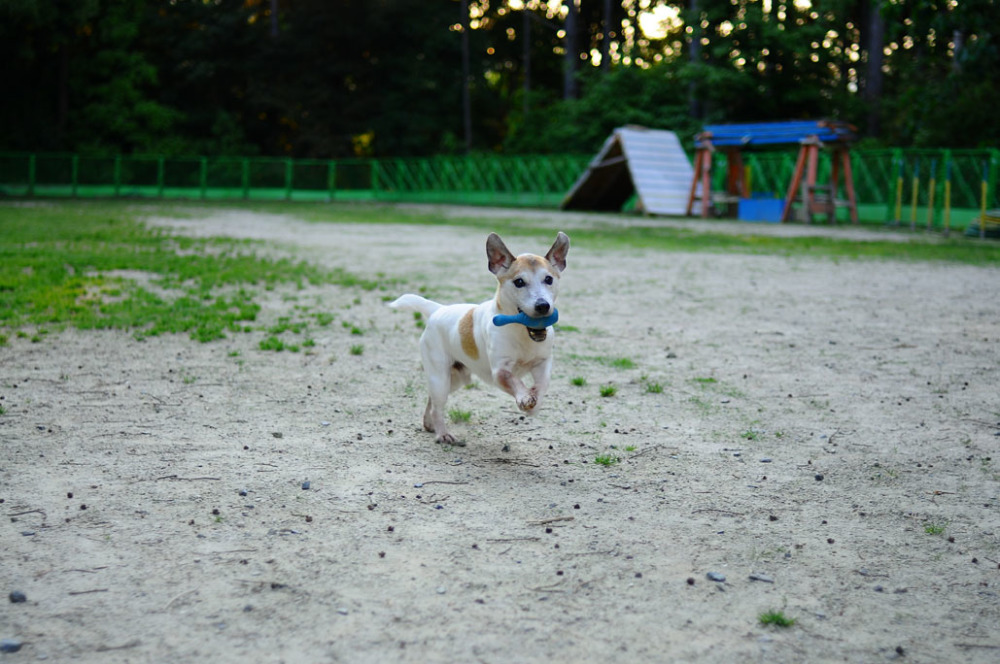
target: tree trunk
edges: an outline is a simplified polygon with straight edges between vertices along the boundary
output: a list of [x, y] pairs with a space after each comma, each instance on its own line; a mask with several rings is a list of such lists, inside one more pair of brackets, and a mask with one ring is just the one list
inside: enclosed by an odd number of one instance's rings
[[[696, 65], [699, 63], [701, 55], [701, 26], [699, 0], [690, 0], [690, 12], [692, 32], [688, 46], [690, 65]], [[697, 120], [703, 118], [703, 109], [699, 98], [696, 84], [693, 81], [689, 86], [689, 103], [690, 115]]]
[[611, 0], [604, 0], [603, 8], [602, 31], [601, 58], [601, 69], [605, 72], [610, 71], [610, 51], [612, 11], [612, 4]]
[[462, 60], [462, 95], [463, 117], [463, 130], [465, 150], [467, 154], [471, 152], [472, 146], [472, 130], [470, 84], [470, 67], [469, 20], [468, 0], [461, 0], [461, 18], [462, 34], [461, 38]]
[[883, 91], [883, 71], [882, 73], [885, 30], [884, 21], [881, 12], [882, 0], [869, 0], [867, 4], [866, 31], [865, 48], [867, 52], [867, 63], [863, 85], [863, 97], [868, 106], [867, 121], [867, 134], [871, 137], [876, 137], [880, 134], [881, 126], [881, 99]]
[[568, 10], [564, 25], [565, 36], [564, 45], [565, 50], [564, 63], [564, 99], [575, 99], [578, 95], [576, 76], [579, 61], [578, 44], [578, 13], [575, 0], [564, 0], [564, 4]]

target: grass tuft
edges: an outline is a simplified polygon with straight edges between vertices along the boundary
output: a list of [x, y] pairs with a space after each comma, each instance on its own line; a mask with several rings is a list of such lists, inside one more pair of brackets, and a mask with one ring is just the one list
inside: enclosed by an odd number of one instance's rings
[[781, 611], [769, 611], [761, 614], [758, 619], [762, 625], [772, 625], [778, 627], [785, 628], [793, 626], [796, 622], [796, 620], [788, 617]]

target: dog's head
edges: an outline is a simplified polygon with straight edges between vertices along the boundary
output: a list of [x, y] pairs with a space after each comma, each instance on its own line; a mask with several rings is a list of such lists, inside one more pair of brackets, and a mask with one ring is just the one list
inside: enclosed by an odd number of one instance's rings
[[525, 254], [515, 257], [497, 234], [491, 232], [486, 244], [489, 270], [497, 277], [499, 284], [496, 298], [499, 311], [513, 314], [519, 311], [531, 317], [544, 317], [549, 315], [554, 307], [560, 275], [566, 267], [566, 257], [569, 247], [569, 237], [560, 231], [554, 243], [544, 257], [532, 254]]

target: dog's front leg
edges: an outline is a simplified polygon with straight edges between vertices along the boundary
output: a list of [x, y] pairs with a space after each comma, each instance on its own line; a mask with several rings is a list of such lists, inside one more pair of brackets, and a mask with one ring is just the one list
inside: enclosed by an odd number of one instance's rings
[[534, 388], [530, 389], [508, 368], [498, 368], [494, 373], [494, 379], [497, 385], [506, 392], [514, 397], [519, 409], [526, 412], [531, 412], [537, 404], [537, 397]]
[[531, 373], [533, 380], [533, 385], [529, 390], [535, 400], [536, 405], [541, 402], [541, 397], [546, 393], [549, 386], [552, 364], [551, 357], [531, 369]]

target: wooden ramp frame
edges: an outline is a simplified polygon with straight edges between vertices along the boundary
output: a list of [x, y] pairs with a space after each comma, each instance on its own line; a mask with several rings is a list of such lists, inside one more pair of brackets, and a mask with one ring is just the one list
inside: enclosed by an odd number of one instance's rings
[[646, 214], [669, 215], [684, 215], [687, 187], [693, 173], [689, 159], [674, 132], [634, 126], [616, 128], [562, 201], [561, 209], [618, 211], [635, 194], [637, 198], [637, 209]]
[[[845, 123], [829, 121], [795, 121], [792, 122], [719, 125], [706, 126], [696, 138], [697, 148], [693, 175], [689, 190], [686, 214], [691, 217], [696, 200], [701, 203], [701, 217], [707, 217], [710, 210], [717, 210], [717, 204], [726, 204], [726, 216], [735, 217], [738, 201], [747, 196], [742, 150], [748, 147], [799, 143], [800, 148], [792, 178], [787, 191], [781, 221], [789, 221], [795, 203], [801, 206], [800, 219], [811, 224], [814, 214], [825, 213], [832, 225], [838, 207], [848, 208], [852, 223], [858, 224], [857, 206], [848, 146], [854, 138], [854, 128]], [[711, 192], [712, 156], [717, 149], [723, 149], [727, 157], [726, 191], [715, 193]], [[823, 185], [817, 182], [819, 151], [824, 148], [831, 149], [831, 181]], [[846, 201], [835, 198], [843, 177]]]

